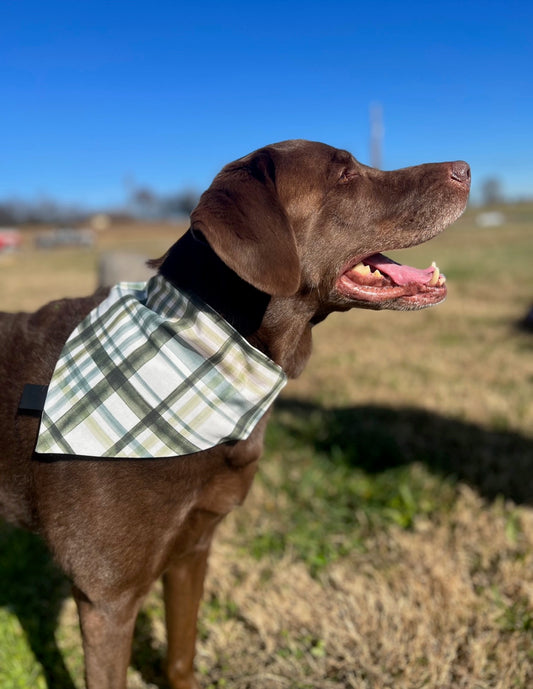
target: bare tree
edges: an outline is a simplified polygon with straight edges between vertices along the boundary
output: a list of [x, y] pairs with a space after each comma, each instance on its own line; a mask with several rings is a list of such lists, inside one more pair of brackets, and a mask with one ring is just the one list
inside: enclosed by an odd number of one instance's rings
[[498, 177], [489, 177], [483, 183], [481, 192], [482, 194], [482, 201], [483, 205], [494, 205], [502, 202], [504, 198], [501, 181]]

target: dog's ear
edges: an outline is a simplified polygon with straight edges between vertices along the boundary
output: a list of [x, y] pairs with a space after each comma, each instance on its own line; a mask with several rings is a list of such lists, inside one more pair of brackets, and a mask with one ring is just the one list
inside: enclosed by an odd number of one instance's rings
[[300, 266], [294, 234], [285, 211], [280, 202], [276, 189], [276, 166], [268, 149], [261, 150], [226, 166], [217, 176], [210, 187], [203, 193], [197, 206], [191, 214], [191, 231], [202, 233], [212, 248], [223, 261], [244, 280], [270, 295], [289, 296], [297, 291], [300, 279]]

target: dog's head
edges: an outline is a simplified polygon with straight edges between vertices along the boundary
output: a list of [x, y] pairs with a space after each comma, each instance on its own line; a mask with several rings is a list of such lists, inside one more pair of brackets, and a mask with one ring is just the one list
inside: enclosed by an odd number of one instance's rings
[[192, 232], [203, 236], [222, 261], [244, 280], [270, 296], [284, 296], [315, 292], [331, 310], [344, 310], [355, 306], [367, 308], [416, 309], [438, 303], [446, 297], [445, 280], [434, 266], [421, 271], [389, 261], [381, 252], [408, 247], [427, 241], [459, 217], [466, 205], [470, 187], [470, 168], [462, 161], [422, 165], [386, 172], [362, 165], [350, 153], [320, 143], [297, 140], [267, 146], [224, 167], [201, 198], [191, 217]]

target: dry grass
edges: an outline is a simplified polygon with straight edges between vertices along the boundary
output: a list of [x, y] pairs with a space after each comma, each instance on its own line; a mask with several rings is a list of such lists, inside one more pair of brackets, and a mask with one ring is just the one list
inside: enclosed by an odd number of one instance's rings
[[[223, 523], [214, 547], [201, 618], [197, 664], [205, 687], [248, 689], [340, 689], [523, 689], [533, 685], [533, 337], [514, 328], [532, 300], [530, 275], [533, 218], [518, 217], [504, 228], [477, 229], [468, 216], [428, 246], [409, 251], [403, 260], [422, 267], [435, 258], [450, 280], [449, 301], [436, 309], [411, 314], [362, 312], [334, 316], [316, 330], [314, 356], [306, 373], [288, 387], [270, 433], [270, 446], [247, 504]], [[5, 309], [32, 308], [50, 298], [92, 290], [96, 253], [63, 251], [48, 255], [30, 250], [0, 265], [0, 287]], [[165, 644], [160, 590], [158, 586], [148, 600], [137, 629], [130, 680], [131, 689], [163, 686], [160, 663]], [[162, 253], [177, 230], [162, 227], [112, 233], [99, 239], [100, 248], [123, 244], [152, 256]], [[76, 685], [80, 687], [81, 659], [73, 603], [69, 598], [61, 605], [56, 637]], [[22, 677], [37, 672], [34, 686], [45, 686], [42, 671], [28, 668], [29, 647], [17, 666]], [[317, 539], [331, 546], [318, 560], [313, 554]], [[23, 632], [12, 626], [4, 634], [22, 644]]]
[[162, 255], [168, 248], [183, 232], [185, 228], [178, 225], [143, 224], [139, 225], [116, 226], [111, 230], [98, 234], [94, 248], [79, 249], [66, 247], [55, 250], [38, 250], [34, 248], [35, 238], [40, 232], [39, 228], [30, 227], [25, 230], [23, 236], [23, 251], [17, 255], [0, 255], [0, 309], [5, 311], [32, 310], [53, 299], [86, 295], [92, 293], [97, 285], [97, 267], [100, 253], [117, 250], [142, 254], [149, 258], [156, 258]]
[[[430, 687], [437, 689], [527, 687], [533, 680], [531, 625], [533, 520], [529, 512], [520, 515], [501, 503], [489, 507], [469, 488], [462, 487], [452, 511], [442, 520], [419, 520], [411, 531], [391, 528], [368, 539], [366, 552], [355, 553], [328, 567], [318, 580], [311, 578], [306, 567], [289, 557], [276, 564], [263, 560], [259, 565], [235, 555], [219, 541], [214, 553], [207, 595], [233, 604], [231, 616], [210, 628], [208, 641], [200, 646], [200, 666], [217, 677], [221, 661], [231, 686], [246, 689], [254, 687], [353, 687], [359, 689]], [[510, 538], [509, 519], [520, 520], [520, 533]], [[227, 570], [230, 561], [230, 576], [218, 577], [217, 573]]]

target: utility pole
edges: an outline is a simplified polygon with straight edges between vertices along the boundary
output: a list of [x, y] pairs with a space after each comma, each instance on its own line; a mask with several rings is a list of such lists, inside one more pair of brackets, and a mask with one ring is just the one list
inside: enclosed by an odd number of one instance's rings
[[370, 162], [371, 166], [376, 168], [381, 169], [382, 165], [382, 153], [384, 132], [383, 121], [383, 110], [381, 104], [377, 103], [372, 103], [370, 107]]

